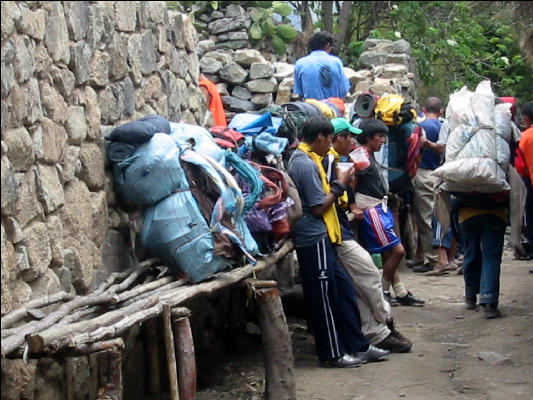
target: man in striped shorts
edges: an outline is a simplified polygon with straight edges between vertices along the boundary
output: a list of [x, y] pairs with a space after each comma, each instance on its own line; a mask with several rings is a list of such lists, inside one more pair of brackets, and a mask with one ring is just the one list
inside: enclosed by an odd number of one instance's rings
[[[392, 212], [387, 206], [387, 190], [373, 153], [378, 151], [386, 141], [388, 128], [382, 121], [375, 119], [365, 119], [360, 123], [360, 128], [363, 132], [357, 136], [357, 140], [367, 151], [371, 166], [357, 173], [358, 179], [355, 196], [355, 203], [364, 213], [363, 219], [359, 223], [359, 238], [369, 253], [374, 254], [381, 253], [383, 260], [383, 273], [385, 294], [391, 305], [423, 306], [425, 302], [417, 298], [406, 289], [400, 278], [398, 267], [402, 259], [405, 255], [405, 251], [401, 242], [394, 230], [394, 220]], [[390, 284], [397, 296], [394, 300], [390, 294]]]

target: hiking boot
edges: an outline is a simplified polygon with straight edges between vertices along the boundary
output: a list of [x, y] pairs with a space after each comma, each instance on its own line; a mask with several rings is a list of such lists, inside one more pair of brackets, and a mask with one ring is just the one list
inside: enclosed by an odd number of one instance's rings
[[392, 296], [389, 291], [384, 291], [384, 296], [387, 301], [388, 303], [389, 301], [390, 306], [399, 306], [399, 304], [396, 298], [392, 297]]
[[477, 298], [474, 294], [474, 296], [465, 296], [465, 308], [471, 310], [475, 310], [477, 307]]
[[404, 342], [395, 337], [392, 332], [385, 338], [385, 339], [375, 345], [375, 347], [382, 349], [387, 350], [391, 353], [406, 353], [410, 351], [412, 347], [412, 343], [408, 342]]
[[364, 361], [357, 357], [346, 354], [344, 356], [337, 358], [329, 359], [320, 361], [320, 366], [328, 368], [352, 368], [357, 367], [364, 363]]
[[425, 273], [429, 272], [433, 270], [433, 267], [429, 264], [431, 263], [426, 263], [426, 264], [415, 266], [412, 269], [413, 272], [420, 273]]
[[392, 317], [386, 321], [386, 324], [389, 329], [394, 337], [403, 342], [409, 343], [412, 344], [412, 342], [402, 334], [400, 332], [397, 328]]
[[424, 306], [425, 302], [425, 301], [422, 300], [417, 298], [410, 292], [409, 291], [407, 295], [403, 297], [398, 297], [397, 295], [396, 299], [400, 305], [405, 306], [413, 306], [420, 307]]
[[378, 348], [370, 344], [368, 350], [363, 352], [358, 352], [353, 355], [356, 359], [360, 359], [364, 363], [382, 361], [387, 359], [390, 351]]
[[501, 317], [501, 313], [499, 309], [497, 304], [483, 304], [484, 312], [484, 317], [487, 319], [491, 319]]

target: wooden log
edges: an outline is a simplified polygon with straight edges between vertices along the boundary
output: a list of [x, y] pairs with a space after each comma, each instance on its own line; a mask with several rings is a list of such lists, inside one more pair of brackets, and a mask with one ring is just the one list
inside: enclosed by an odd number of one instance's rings
[[156, 259], [151, 259], [141, 263], [122, 283], [112, 285], [104, 292], [93, 293], [87, 296], [76, 296], [71, 300], [63, 304], [55, 311], [39, 321], [33, 321], [22, 326], [10, 336], [2, 340], [1, 347], [1, 355], [5, 356], [12, 351], [16, 350], [23, 343], [26, 336], [43, 330], [48, 328], [69, 313], [78, 308], [99, 304], [116, 302], [116, 294], [126, 289], [133, 284], [138, 277], [149, 270], [157, 261]]
[[158, 260], [153, 258], [144, 261], [137, 265], [137, 264], [124, 271], [120, 272], [115, 272], [111, 273], [108, 277], [92, 294], [96, 295], [104, 292], [115, 283], [115, 281], [131, 277], [135, 280], [139, 276], [145, 272], [150, 268], [158, 263]]
[[159, 352], [158, 342], [159, 344], [158, 331], [155, 318], [151, 318], [146, 321], [144, 334], [145, 344], [148, 353], [149, 377], [149, 381], [150, 395], [159, 396], [160, 392], [160, 375]]
[[122, 382], [121, 359], [121, 351], [116, 349], [111, 349], [98, 353], [97, 357], [98, 363], [98, 368], [99, 386], [97, 400], [122, 400], [123, 391]]
[[[25, 337], [45, 330], [70, 313], [79, 308], [97, 305], [116, 303], [118, 297], [116, 293], [126, 289], [144, 272], [153, 264], [141, 264], [133, 273], [120, 284], [113, 284], [104, 292], [97, 295], [79, 296], [61, 305], [59, 309], [48, 315], [40, 321], [33, 321], [20, 327], [10, 336], [2, 339], [1, 348], [1, 353], [4, 357], [11, 352], [16, 350], [25, 342]], [[277, 252], [262, 259], [255, 265], [247, 265], [229, 272], [217, 273], [211, 281], [185, 287], [176, 287], [163, 293], [159, 298], [161, 303], [165, 302], [174, 307], [199, 294], [209, 293], [237, 282], [256, 272], [263, 270], [271, 266], [293, 249], [292, 241], [287, 241]], [[51, 351], [58, 350], [65, 346], [74, 347], [84, 343], [99, 341], [118, 336], [132, 325], [153, 317], [162, 312], [162, 304], [127, 315], [117, 323], [97, 329], [96, 331], [84, 332], [61, 342], [60, 338], [50, 339], [50, 343], [54, 343], [55, 348], [48, 349]], [[138, 306], [137, 302], [131, 304], [133, 311]], [[157, 290], [148, 293], [157, 293]]]
[[33, 321], [20, 327], [14, 334], [2, 340], [1, 347], [1, 355], [4, 356], [15, 350], [21, 345], [23, 344], [26, 336], [46, 329], [54, 324], [63, 317], [75, 309], [80, 307], [97, 304], [105, 302], [110, 302], [114, 295], [112, 294], [104, 293], [98, 296], [78, 296], [66, 303], [60, 306], [58, 310], [48, 315], [43, 319], [39, 321]]
[[174, 310], [172, 321], [174, 332], [174, 336], [176, 352], [178, 363], [179, 398], [182, 400], [194, 400], [196, 392], [196, 367], [194, 345], [191, 328], [188, 317], [184, 317]]
[[126, 300], [134, 298], [137, 299], [139, 295], [159, 288], [164, 285], [172, 283], [176, 278], [168, 276], [136, 287], [130, 290], [125, 291], [119, 294], [117, 298], [117, 303], [122, 302]]
[[169, 377], [170, 399], [173, 400], [180, 400], [178, 378], [176, 361], [176, 357], [174, 339], [174, 335], [172, 330], [171, 315], [171, 307], [166, 304], [163, 308], [163, 320], [165, 341], [167, 362]]
[[66, 325], [75, 322], [79, 321], [84, 318], [90, 316], [96, 316], [101, 308], [100, 306], [93, 306], [89, 307], [85, 307], [78, 310], [67, 315], [60, 320], [56, 325]]
[[[112, 349], [121, 349], [125, 346], [122, 338], [116, 338], [110, 340], [91, 343], [89, 344], [84, 344], [74, 347], [65, 347], [57, 351], [50, 351], [46, 349], [40, 353], [27, 352], [27, 357], [36, 359], [45, 357], [54, 358], [75, 357], [84, 356], [107, 350]], [[22, 347], [9, 354], [7, 358], [11, 359], [22, 358], [25, 349]]]
[[89, 373], [89, 380], [88, 384], [89, 388], [88, 393], [88, 400], [92, 400], [97, 398], [98, 386], [98, 367], [97, 354], [93, 353], [88, 355]]
[[263, 289], [260, 281], [252, 283], [256, 297], [256, 302], [258, 306], [259, 318], [259, 323], [262, 334], [262, 339], [264, 351], [265, 367], [265, 398], [268, 400], [289, 400], [296, 399], [296, 392], [294, 376], [294, 365], [291, 339], [278, 290], [277, 288], [268, 287]]
[[187, 284], [187, 281], [181, 279], [176, 281], [175, 281], [165, 285], [151, 292], [146, 292], [139, 295], [136, 298], [127, 300], [121, 302], [121, 306], [127, 306], [145, 298], [150, 297], [154, 295], [161, 296], [165, 294], [169, 291], [176, 288], [184, 286]]
[[[30, 334], [25, 337], [31, 352], [36, 353], [42, 352], [46, 347], [50, 352], [62, 347], [61, 342], [68, 342], [70, 337], [74, 336], [80, 332], [86, 333], [94, 331], [128, 317], [128, 314], [139, 308], [144, 309], [151, 307], [158, 302], [158, 298], [154, 298], [142, 301], [140, 304], [108, 312], [90, 320], [81, 321], [70, 324], [55, 326], [35, 334]], [[74, 345], [75, 346], [86, 342], [81, 342]]]
[[70, 300], [75, 297], [75, 295], [62, 291], [27, 302], [24, 306], [5, 315], [1, 317], [0, 325], [2, 330], [8, 328], [16, 322], [28, 315], [28, 311], [46, 306], [62, 301], [66, 300]]
[[249, 264], [243, 267], [234, 270], [230, 272], [221, 272], [214, 275], [213, 280], [170, 291], [166, 294], [160, 297], [161, 301], [169, 302], [171, 305], [176, 306], [197, 295], [203, 293], [210, 293], [216, 290], [240, 281], [255, 272], [261, 271], [271, 266], [284, 256], [294, 248], [292, 241], [287, 241], [277, 252], [272, 254], [257, 262], [255, 266]]

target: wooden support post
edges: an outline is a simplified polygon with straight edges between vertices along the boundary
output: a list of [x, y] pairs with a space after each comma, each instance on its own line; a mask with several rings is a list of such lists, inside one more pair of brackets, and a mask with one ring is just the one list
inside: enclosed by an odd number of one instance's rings
[[156, 324], [157, 322], [155, 318], [151, 318], [145, 322], [145, 344], [148, 357], [149, 373], [149, 387], [151, 395], [159, 396], [160, 392], [160, 373], [158, 337], [158, 332]]
[[187, 316], [183, 316], [183, 312], [178, 313], [173, 310], [172, 317], [172, 322], [174, 330], [174, 336], [178, 367], [179, 396], [180, 400], [194, 400], [196, 393], [196, 369], [194, 345], [190, 324]]
[[65, 383], [64, 381], [65, 389], [65, 400], [75, 400], [74, 385], [76, 378], [75, 370], [72, 358], [70, 357], [66, 357], [63, 359], [63, 363], [65, 371]]
[[97, 357], [98, 361], [98, 365], [99, 387], [97, 400], [122, 400], [123, 391], [121, 365], [121, 350], [114, 348], [98, 353]]
[[293, 358], [292, 345], [289, 332], [278, 289], [272, 286], [269, 281], [265, 286], [261, 281], [249, 281], [248, 282], [252, 287], [257, 302], [259, 315], [258, 314], [260, 328], [262, 333], [262, 338], [265, 362], [265, 398], [268, 400], [289, 400], [296, 399], [296, 390], [294, 376], [294, 363]]
[[179, 391], [179, 385], [178, 381], [176, 359], [174, 339], [174, 335], [172, 331], [171, 316], [171, 307], [168, 305], [163, 305], [163, 318], [165, 342], [167, 359], [169, 377], [170, 397], [171, 400], [180, 400]]

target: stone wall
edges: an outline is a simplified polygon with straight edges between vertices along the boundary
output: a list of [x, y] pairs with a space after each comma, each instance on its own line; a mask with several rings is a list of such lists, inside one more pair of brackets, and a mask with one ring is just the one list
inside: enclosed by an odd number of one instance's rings
[[364, 51], [359, 57], [358, 62], [360, 69], [353, 75], [349, 77], [354, 85], [352, 92], [353, 97], [365, 92], [371, 92], [381, 96], [385, 93], [397, 93], [416, 104], [417, 98], [415, 84], [415, 66], [413, 58], [411, 56], [411, 46], [407, 41], [403, 40], [392, 41], [388, 40], [372, 39], [367, 39], [364, 44]]
[[[100, 282], [112, 271], [125, 269], [131, 263], [121, 230], [128, 232], [129, 216], [117, 209], [110, 173], [105, 170], [104, 136], [109, 127], [152, 113], [164, 115], [170, 119], [196, 123], [204, 118], [205, 101], [197, 85], [199, 74], [199, 60], [194, 50], [197, 43], [196, 32], [187, 16], [166, 9], [166, 2], [2, 1], [1, 6], [1, 308], [2, 315], [34, 298], [60, 291], [83, 294]], [[47, 364], [42, 374], [33, 375], [35, 364], [2, 361], [2, 398], [40, 398], [39, 391], [45, 398], [60, 398], [62, 369]]]
[[196, 31], [186, 16], [167, 10], [165, 2], [7, 2], [1, 2], [2, 68], [1, 168], [2, 314], [30, 299], [60, 290], [83, 294], [108, 272], [122, 267], [129, 262], [123, 256], [121, 237], [117, 232], [128, 221], [128, 217], [116, 210], [111, 177], [105, 170], [104, 135], [108, 127], [152, 113], [193, 123], [203, 119], [204, 99], [198, 88], [199, 62], [196, 53]]

